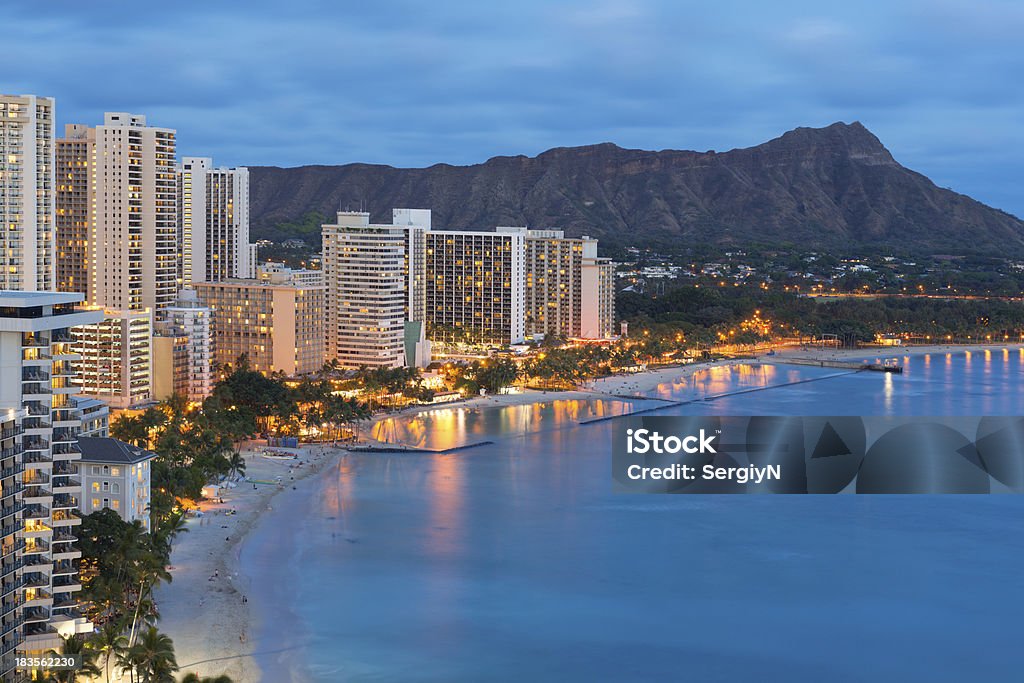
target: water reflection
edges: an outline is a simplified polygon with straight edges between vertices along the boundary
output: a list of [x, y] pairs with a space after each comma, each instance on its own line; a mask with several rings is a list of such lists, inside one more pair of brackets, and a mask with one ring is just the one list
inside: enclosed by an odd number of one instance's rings
[[641, 407], [648, 407], [647, 402], [610, 399], [559, 399], [540, 403], [508, 406], [450, 407], [426, 411], [411, 417], [388, 418], [375, 423], [370, 436], [381, 442], [421, 448], [440, 450], [508, 435], [558, 429], [576, 423], [596, 418], [627, 414]]

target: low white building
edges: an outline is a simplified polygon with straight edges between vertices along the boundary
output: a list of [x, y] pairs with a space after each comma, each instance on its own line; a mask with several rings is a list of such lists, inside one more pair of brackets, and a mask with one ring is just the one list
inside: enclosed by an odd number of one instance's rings
[[140, 521], [145, 529], [150, 529], [149, 515], [151, 476], [150, 461], [157, 455], [152, 452], [112, 438], [80, 437], [78, 441], [82, 454], [81, 466], [83, 489], [81, 510], [83, 514], [89, 514], [107, 508], [114, 510], [127, 522]]

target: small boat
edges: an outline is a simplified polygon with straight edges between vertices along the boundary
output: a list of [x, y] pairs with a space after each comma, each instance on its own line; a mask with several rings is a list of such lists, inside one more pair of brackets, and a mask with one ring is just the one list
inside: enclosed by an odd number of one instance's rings
[[768, 356], [775, 356], [776, 354], [775, 350], [773, 349], [771, 350], [770, 350], [765, 354]]

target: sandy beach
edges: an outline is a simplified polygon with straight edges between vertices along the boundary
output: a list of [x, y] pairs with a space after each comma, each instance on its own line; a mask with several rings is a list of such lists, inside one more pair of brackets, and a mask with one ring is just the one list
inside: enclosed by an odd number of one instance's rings
[[[311, 482], [304, 482], [341, 453], [340, 449], [310, 445], [295, 450], [298, 460], [275, 460], [261, 456], [255, 443], [242, 450], [246, 458], [246, 478], [260, 483], [240, 482], [236, 488], [223, 489], [223, 503], [212, 501], [203, 502], [203, 516], [188, 519], [188, 532], [180, 535], [172, 552], [172, 583], [159, 588], [156, 597], [162, 617], [159, 625], [174, 641], [182, 674], [192, 670], [206, 677], [225, 673], [238, 683], [252, 683], [261, 680], [249, 636], [251, 629], [247, 600], [257, 597], [245, 595], [238, 579], [237, 561], [239, 543], [263, 513], [273, 508], [274, 494], [294, 486], [300, 490]], [[530, 404], [558, 400], [638, 395], [653, 391], [660, 384], [676, 381], [711, 368], [755, 362], [784, 362], [788, 359], [849, 360], [877, 361], [927, 353], [948, 354], [1022, 349], [1022, 344], [990, 344], [974, 346], [931, 346], [868, 348], [856, 350], [787, 348], [769, 357], [723, 360], [663, 368], [593, 380], [579, 391], [551, 392], [529, 390], [517, 393], [486, 396], [435, 406], [419, 406], [377, 416], [373, 422], [454, 407], [480, 408]], [[372, 442], [373, 427], [364, 425], [359, 431], [362, 442]]]
[[237, 683], [260, 681], [259, 672], [252, 659], [248, 598], [238, 580], [237, 561], [239, 544], [263, 512], [272, 509], [274, 495], [293, 486], [301, 487], [337, 453], [336, 449], [314, 445], [288, 450], [299, 455], [295, 460], [265, 458], [253, 444], [243, 451], [246, 461], [246, 479], [233, 488], [221, 489], [223, 501], [205, 501], [202, 505], [202, 515], [188, 519], [185, 532], [178, 537], [172, 553], [170, 572], [174, 580], [155, 591], [161, 615], [159, 628], [173, 639], [181, 674], [192, 671], [204, 676], [227, 674]]

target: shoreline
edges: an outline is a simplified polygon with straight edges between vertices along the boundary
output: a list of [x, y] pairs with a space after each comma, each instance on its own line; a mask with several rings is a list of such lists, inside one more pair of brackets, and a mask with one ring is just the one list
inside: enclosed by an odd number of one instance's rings
[[[245, 444], [246, 478], [259, 481], [254, 491], [251, 481], [241, 480], [237, 487], [224, 491], [224, 503], [203, 502], [204, 517], [188, 519], [188, 532], [177, 539], [171, 555], [173, 581], [160, 587], [155, 594], [161, 613], [160, 629], [173, 639], [181, 673], [193, 671], [203, 676], [228, 675], [238, 683], [252, 683], [262, 678], [251, 636], [254, 626], [245, 596], [239, 562], [241, 544], [267, 511], [272, 510], [274, 497], [291, 486], [301, 488], [346, 449], [342, 446], [311, 444], [288, 450], [299, 454], [298, 461], [269, 459], [257, 454], [258, 443]], [[939, 345], [850, 349], [813, 349], [789, 348], [777, 350], [775, 356], [727, 359], [661, 368], [591, 380], [580, 389], [564, 391], [525, 390], [520, 393], [482, 396], [445, 404], [416, 406], [376, 416], [359, 430], [363, 444], [383, 444], [371, 435], [383, 420], [402, 420], [436, 410], [496, 408], [569, 400], [660, 400], [647, 395], [661, 384], [681, 380], [701, 371], [755, 363], [784, 363], [787, 358], [826, 360], [871, 360], [931, 354], [954, 354], [1024, 350], [1024, 343], [973, 345]]]
[[304, 485], [333, 460], [339, 450], [327, 445], [305, 445], [297, 449], [283, 449], [297, 454], [297, 460], [279, 460], [263, 457], [259, 452], [260, 445], [250, 442], [241, 449], [246, 461], [246, 475], [234, 488], [220, 489], [224, 503], [208, 500], [200, 505], [203, 515], [187, 518], [186, 531], [177, 538], [172, 549], [170, 571], [173, 581], [156, 589], [154, 597], [162, 614], [157, 626], [173, 640], [180, 673], [194, 672], [202, 676], [228, 675], [237, 683], [250, 683], [261, 679], [252, 637], [252, 621], [238, 563], [241, 544], [266, 512], [272, 510], [275, 497], [290, 487]]

